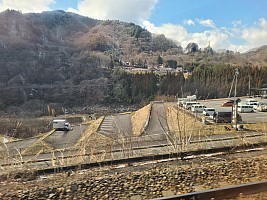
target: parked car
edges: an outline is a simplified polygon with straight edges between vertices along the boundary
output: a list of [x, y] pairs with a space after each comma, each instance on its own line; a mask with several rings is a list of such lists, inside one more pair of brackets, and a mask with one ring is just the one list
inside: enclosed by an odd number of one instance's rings
[[247, 103], [245, 104], [253, 106], [254, 109], [256, 110], [257, 107], [259, 102], [258, 102], [254, 99], [247, 99]]
[[189, 100], [186, 98], [179, 98], [177, 103], [180, 107], [184, 107], [183, 106], [185, 103], [186, 102]]
[[187, 102], [186, 102], [183, 104], [184, 108], [190, 110], [192, 106], [192, 105], [199, 104], [201, 104], [199, 102], [191, 101]]
[[191, 111], [194, 112], [203, 112], [204, 108], [206, 108], [206, 106], [202, 104], [194, 104], [193, 106], [192, 104]]
[[254, 99], [247, 99], [247, 105], [254, 105], [255, 103], [259, 103]]
[[215, 112], [215, 109], [213, 108], [204, 108], [203, 113], [204, 116], [210, 116], [212, 119]]
[[221, 104], [222, 107], [233, 106], [234, 101], [232, 100], [228, 100], [224, 102]]
[[239, 112], [243, 112], [245, 113], [250, 112], [248, 113], [254, 112], [254, 109], [252, 105], [238, 105], [237, 110]]

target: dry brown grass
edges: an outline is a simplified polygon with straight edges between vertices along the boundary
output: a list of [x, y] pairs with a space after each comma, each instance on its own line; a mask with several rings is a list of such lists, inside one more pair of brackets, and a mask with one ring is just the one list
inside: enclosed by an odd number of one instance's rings
[[36, 142], [32, 145], [24, 150], [22, 153], [23, 157], [25, 155], [33, 155], [43, 153], [48, 153], [53, 151], [54, 149], [54, 148], [45, 142], [43, 141], [38, 141]]
[[184, 133], [194, 135], [199, 135], [199, 131], [204, 129], [205, 127], [205, 125], [204, 125], [195, 118], [189, 115], [184, 111], [183, 110], [176, 107], [176, 105], [166, 105], [165, 110], [166, 108], [166, 115], [167, 121], [169, 128], [170, 132], [174, 133], [177, 135]]
[[[166, 113], [167, 121], [169, 128], [170, 132], [176, 133], [177, 134], [186, 132], [186, 135], [190, 134], [192, 136], [205, 136], [215, 134], [235, 133], [237, 131], [233, 128], [232, 128], [231, 124], [218, 124], [206, 125], [202, 124], [199, 120], [186, 113], [183, 109], [177, 108], [176, 105], [172, 104], [166, 104]], [[263, 131], [267, 132], [267, 125], [266, 123], [264, 124], [254, 124], [244, 125], [247, 129], [251, 130], [255, 130], [263, 132]]]
[[134, 136], [140, 136], [142, 134], [144, 127], [146, 124], [149, 118], [151, 109], [151, 104], [148, 104], [148, 105], [142, 108], [137, 111], [133, 112], [131, 117], [132, 127], [132, 131]]
[[250, 130], [255, 131], [266, 133], [267, 133], [267, 122], [263, 123], [251, 124], [244, 124], [244, 126], [245, 128]]
[[97, 144], [105, 143], [111, 139], [101, 134], [97, 133], [98, 130], [101, 124], [104, 119], [104, 116], [103, 116], [94, 121], [92, 121], [88, 128], [83, 134], [83, 135], [78, 141], [75, 146], [80, 147], [84, 147], [92, 145], [93, 144], [94, 146], [97, 141]]
[[106, 154], [104, 149], [103, 152], [104, 154], [101, 156], [105, 156], [103, 158], [101, 157], [96, 157], [95, 152], [96, 148], [100, 146], [104, 147], [108, 147], [112, 144], [113, 140], [110, 138], [104, 135], [97, 132], [101, 124], [104, 119], [104, 116], [103, 116], [94, 121], [91, 121], [87, 130], [85, 131], [83, 135], [75, 145], [78, 149], [79, 147], [79, 152], [75, 158], [68, 162], [75, 163], [83, 163], [85, 158], [84, 155], [88, 154], [89, 152], [90, 156], [90, 162], [95, 161], [100, 161], [104, 159]]
[[44, 152], [51, 152], [53, 149], [53, 147], [52, 147], [46, 143], [44, 141], [45, 137], [46, 138], [55, 132], [54, 128], [53, 130], [50, 131], [50, 132], [43, 134], [42, 135], [38, 140], [25, 149], [20, 153], [23, 155], [31, 155], [40, 153], [41, 151]]
[[233, 128], [231, 124], [212, 124], [214, 125], [209, 125], [209, 128], [210, 126], [213, 130], [213, 134], [219, 134], [232, 133], [236, 133], [237, 131]]

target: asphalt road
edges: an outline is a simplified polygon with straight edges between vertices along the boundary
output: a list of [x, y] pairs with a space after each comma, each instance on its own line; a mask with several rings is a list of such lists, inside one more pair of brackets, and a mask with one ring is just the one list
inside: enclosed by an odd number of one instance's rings
[[147, 129], [146, 129], [144, 134], [142, 135], [152, 135], [163, 134], [167, 132], [168, 131], [168, 127], [166, 117], [165, 107], [164, 103], [153, 103], [152, 106], [151, 114], [150, 119], [148, 123]]
[[[46, 138], [43, 141], [47, 143], [56, 149], [60, 149], [73, 147], [76, 142], [78, 141], [82, 134], [88, 126], [86, 125], [81, 125], [79, 126], [74, 126], [72, 131], [56, 131]], [[39, 138], [28, 138], [28, 139], [16, 141], [0, 145], [0, 154], [7, 154], [11, 156], [15, 155], [19, 155], [19, 154], [39, 140]]]
[[51, 146], [56, 149], [69, 148], [74, 146], [77, 141], [78, 141], [82, 134], [87, 128], [89, 126], [85, 125], [81, 125], [72, 127], [74, 129], [70, 131], [56, 131], [52, 134], [43, 140]]
[[[267, 112], [262, 112], [256, 111], [252, 113], [239, 113], [242, 117], [243, 122], [246, 123], [254, 123], [267, 122]], [[232, 107], [223, 107], [220, 105], [228, 99], [215, 99], [213, 100], [208, 100], [198, 101], [200, 102], [206, 106], [211, 108], [215, 108], [216, 111], [231, 111], [232, 109]], [[256, 98], [252, 98], [259, 102], [263, 102], [267, 103], [267, 99]], [[246, 97], [238, 97], [241, 99], [241, 103], [245, 104], [247, 99], [249, 99]]]
[[4, 155], [6, 154], [10, 156], [14, 155], [18, 155], [20, 153], [25, 149], [27, 148], [38, 140], [38, 138], [31, 138], [24, 140], [20, 140], [3, 144], [0, 145], [0, 155]]

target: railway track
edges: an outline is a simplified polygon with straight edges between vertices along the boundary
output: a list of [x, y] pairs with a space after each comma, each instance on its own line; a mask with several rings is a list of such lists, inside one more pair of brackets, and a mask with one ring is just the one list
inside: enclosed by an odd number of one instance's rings
[[210, 199], [219, 200], [225, 199], [224, 200], [236, 198], [242, 196], [244, 196], [258, 193], [267, 191], [267, 181], [263, 181], [259, 182], [256, 182], [238, 185], [236, 186], [231, 186], [223, 188], [219, 188], [197, 192], [189, 193], [180, 195], [176, 195], [167, 197], [157, 198], [153, 200], [206, 200]]
[[[203, 150], [199, 151], [183, 152], [167, 154], [157, 155], [150, 155], [139, 157], [134, 157], [122, 159], [112, 160], [82, 164], [69, 166], [64, 166], [35, 170], [36, 175], [41, 175], [73, 171], [77, 171], [82, 169], [86, 170], [86, 169], [102, 167], [106, 166], [110, 166], [113, 168], [124, 166], [125, 167], [132, 165], [135, 166], [148, 164], [153, 163], [158, 163], [176, 159], [181, 157], [185, 160], [193, 159], [198, 157], [202, 158], [206, 154], [211, 154], [206, 156], [225, 155], [236, 152], [240, 153], [255, 150], [255, 147], [267, 146], [267, 142], [263, 143], [255, 144], [248, 144], [244, 146], [234, 147], [229, 147], [210, 149]], [[213, 200], [222, 199], [233, 199], [237, 197], [241, 194], [247, 195], [262, 192], [266, 192], [267, 188], [267, 182], [258, 182], [256, 183], [252, 183], [235, 186], [224, 188], [220, 188], [198, 192], [190, 193], [181, 195], [169, 196], [171, 197], [158, 198], [159, 200], [164, 199], [192, 200], [203, 199], [215, 199]], [[261, 135], [255, 134], [254, 136], [250, 135], [249, 138], [257, 137]], [[49, 161], [41, 160], [43, 161], [35, 161], [38, 162], [45, 162]], [[224, 141], [225, 137], [220, 140]], [[231, 138], [236, 138], [235, 136]]]
[[[154, 154], [149, 153], [136, 156], [125, 156], [125, 158], [115, 159], [107, 159], [103, 161], [99, 162], [80, 165], [78, 165], [87, 168], [93, 166], [116, 164], [136, 162], [144, 160], [148, 160], [148, 161], [160, 159], [173, 158], [181, 157], [184, 158], [188, 156], [223, 152], [226, 153], [232, 153], [239, 150], [245, 150], [258, 147], [267, 146], [266, 138], [264, 142], [256, 143], [249, 143], [238, 145], [233, 145], [216, 147], [205, 149], [186, 151], [169, 151], [168, 153]], [[170, 148], [172, 144], [155, 144], [157, 145], [143, 146], [128, 148], [126, 144], [124, 151], [130, 153], [130, 151], [136, 151], [157, 150], [160, 148]], [[200, 143], [221, 142], [228, 141], [243, 138], [239, 136], [233, 136], [226, 138], [221, 138], [209, 139], [209, 138], [201, 140], [193, 140], [189, 143], [193, 144]], [[80, 152], [76, 150], [69, 150], [63, 157], [60, 152], [60, 159], [74, 158], [78, 156], [89, 157], [91, 154], [91, 152], [81, 155], [74, 152]], [[46, 158], [48, 159], [37, 159], [29, 161], [19, 161], [19, 164], [30, 164], [45, 163], [48, 165], [47, 163], [51, 162], [51, 157]], [[109, 155], [122, 152], [122, 149], [114, 149], [109, 151], [105, 151], [105, 155]], [[245, 138], [254, 138], [263, 136], [265, 134], [258, 133], [246, 136]], [[98, 151], [95, 151], [94, 153], [95, 157], [103, 154], [103, 149], [98, 149]], [[1, 166], [4, 167], [11, 166], [17, 163], [9, 162], [11, 163], [2, 163]], [[75, 169], [75, 166], [69, 166], [65, 168], [68, 168]], [[51, 153], [46, 156], [51, 156]], [[65, 169], [61, 167], [60, 167], [60, 169]]]
[[[185, 152], [173, 153], [157, 155], [150, 155], [139, 157], [135, 157], [112, 160], [113, 159], [97, 162], [93, 162], [82, 164], [71, 165], [67, 166], [49, 167], [42, 169], [36, 169], [35, 171], [37, 175], [51, 174], [61, 172], [71, 171], [75, 171], [83, 169], [88, 169], [97, 167], [102, 166], [111, 166], [115, 167], [121, 165], [125, 165], [125, 167], [135, 165], [135, 166], [147, 164], [151, 163], [155, 163], [164, 162], [176, 159], [190, 160], [199, 157], [204, 157], [205, 155], [209, 156], [220, 156], [227, 155], [230, 153], [240, 153], [252, 151], [259, 151], [263, 150], [262, 145], [267, 146], [267, 142], [263, 144], [253, 145], [247, 145], [245, 149], [244, 146], [236, 147], [233, 152], [232, 148], [225, 148], [211, 149], [203, 151]], [[37, 160], [31, 162], [33, 163], [44, 163], [51, 162], [51, 158], [46, 160]], [[256, 150], [257, 146], [262, 147], [257, 149]], [[2, 167], [6, 167], [3, 164]], [[29, 164], [28, 162], [24, 164]]]

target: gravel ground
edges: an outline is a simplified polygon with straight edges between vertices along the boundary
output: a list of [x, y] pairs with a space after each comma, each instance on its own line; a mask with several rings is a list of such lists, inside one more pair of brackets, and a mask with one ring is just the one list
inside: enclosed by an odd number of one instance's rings
[[205, 158], [183, 161], [179, 160], [160, 163], [125, 167], [116, 169], [113, 167], [101, 167], [89, 170], [61, 173], [44, 176], [37, 176], [31, 171], [17, 175], [16, 179], [10, 173], [8, 178], [2, 177], [0, 193], [0, 199], [147, 199], [209, 189], [263, 180], [267, 179], [267, 162], [266, 151], [261, 152], [243, 153], [234, 155]]

